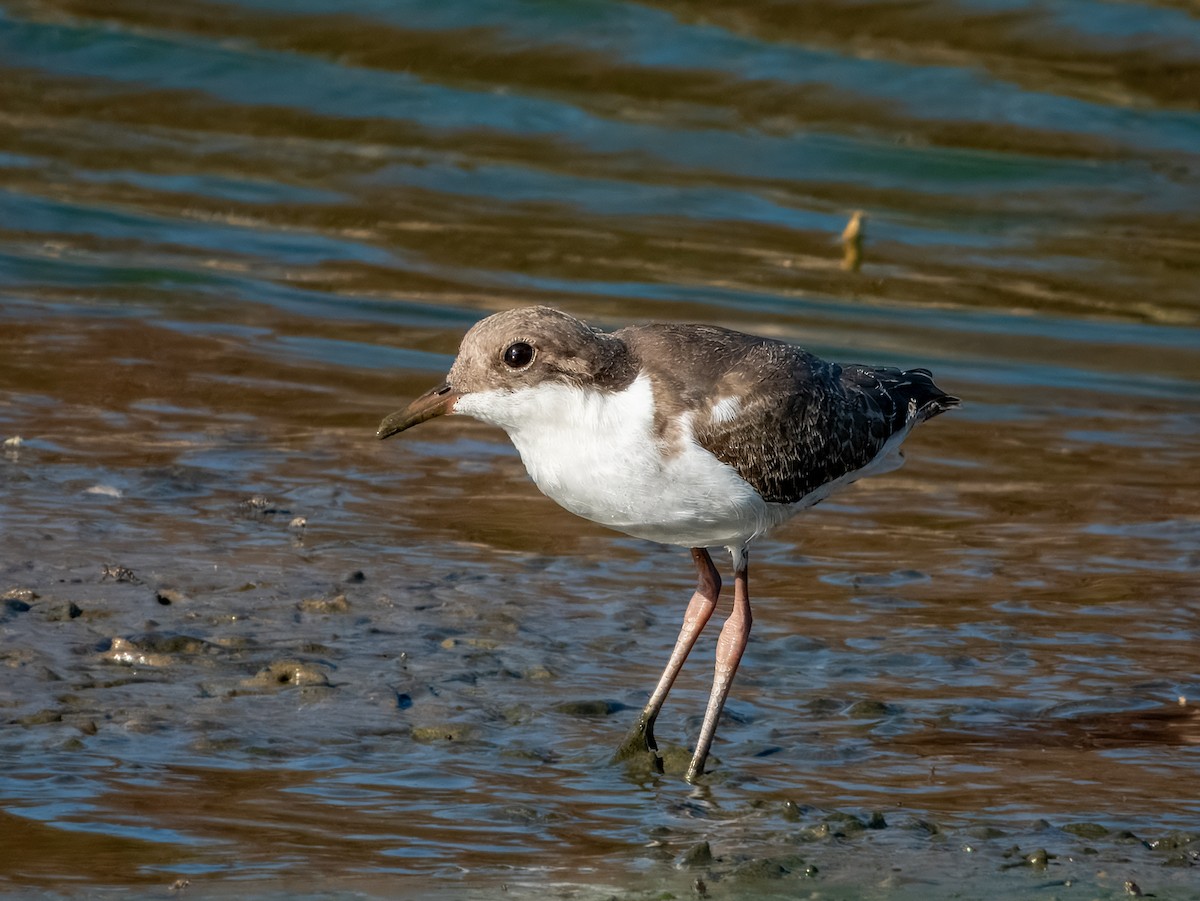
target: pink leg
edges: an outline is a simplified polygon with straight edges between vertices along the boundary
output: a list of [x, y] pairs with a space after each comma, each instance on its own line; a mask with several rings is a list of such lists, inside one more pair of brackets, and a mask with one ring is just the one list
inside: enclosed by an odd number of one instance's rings
[[654, 723], [682, 666], [715, 609], [721, 586], [720, 576], [706, 548], [693, 548], [691, 552], [698, 576], [697, 587], [688, 605], [683, 624], [668, 663], [653, 693], [634, 726], [615, 755], [615, 759], [624, 759], [638, 753], [658, 750], [653, 735]]
[[743, 653], [747, 644], [752, 622], [748, 591], [748, 564], [743, 556], [740, 569], [735, 572], [735, 593], [733, 611], [725, 623], [718, 639], [714, 680], [700, 735], [686, 777], [689, 782], [694, 782], [702, 775], [720, 716]]

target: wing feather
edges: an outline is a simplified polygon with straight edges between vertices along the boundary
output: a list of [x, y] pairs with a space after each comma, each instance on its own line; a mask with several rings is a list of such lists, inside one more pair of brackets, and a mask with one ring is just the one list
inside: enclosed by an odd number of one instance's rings
[[676, 403], [660, 403], [656, 414], [662, 441], [667, 442], [680, 413], [699, 410], [691, 419], [693, 440], [734, 469], [769, 502], [795, 503], [814, 491], [871, 464], [892, 436], [959, 403], [935, 386], [927, 369], [906, 370], [829, 363], [794, 345], [706, 326], [662, 325], [617, 333], [640, 358], [656, 357], [660, 399], [674, 398]]

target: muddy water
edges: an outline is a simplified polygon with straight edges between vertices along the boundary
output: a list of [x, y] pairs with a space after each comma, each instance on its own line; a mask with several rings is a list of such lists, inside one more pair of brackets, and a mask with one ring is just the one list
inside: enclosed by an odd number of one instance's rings
[[[1200, 214], [1200, 20], [1189, 2], [948, 3], [331, 3], [15, 0], [0, 3], [0, 439], [0, 839], [0, 891], [12, 898], [138, 894], [258, 897], [631, 897], [1122, 897], [1200, 898]], [[372, 438], [379, 419], [440, 378], [469, 323], [491, 311], [532, 302], [550, 302], [606, 326], [653, 319], [712, 322], [795, 340], [835, 359], [930, 366], [966, 406], [918, 430], [904, 470], [854, 487], [762, 542], [754, 554], [755, 631], [703, 784], [687, 786], [674, 762], [695, 736], [709, 682], [712, 636], [689, 664], [659, 723], [666, 774], [608, 762], [665, 660], [692, 583], [686, 552], [632, 541], [571, 517], [537, 494], [501, 433], [465, 420], [441, 420], [386, 444]], [[868, 213], [860, 268], [844, 270], [837, 236], [855, 209]]]

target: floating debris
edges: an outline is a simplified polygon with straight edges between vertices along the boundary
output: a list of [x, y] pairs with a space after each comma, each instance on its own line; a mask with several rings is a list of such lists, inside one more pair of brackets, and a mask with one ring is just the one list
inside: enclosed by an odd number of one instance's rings
[[841, 268], [846, 271], [857, 272], [861, 268], [862, 260], [862, 245], [865, 234], [865, 225], [866, 213], [860, 210], [855, 210], [841, 235], [841, 240], [843, 247], [843, 257]]
[[97, 495], [118, 498], [122, 497], [123, 495], [120, 489], [114, 486], [99, 484], [90, 487], [84, 490], [83, 494]]

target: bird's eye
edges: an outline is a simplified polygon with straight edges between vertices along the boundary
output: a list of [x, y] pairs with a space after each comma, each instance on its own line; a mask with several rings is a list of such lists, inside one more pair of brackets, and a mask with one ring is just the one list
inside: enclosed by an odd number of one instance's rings
[[509, 346], [504, 353], [503, 360], [508, 367], [515, 369], [519, 369], [529, 365], [533, 359], [534, 355], [534, 349], [530, 344], [523, 342], [518, 342]]

